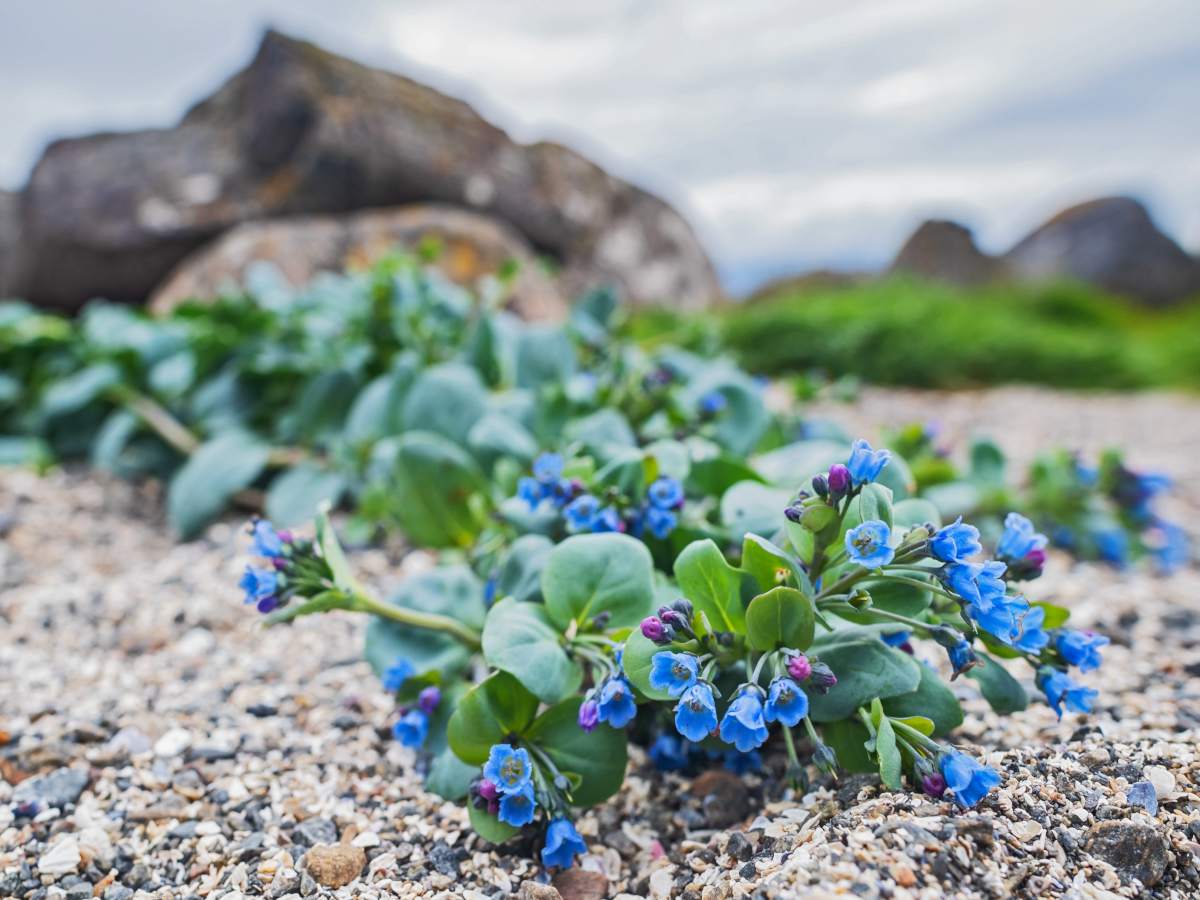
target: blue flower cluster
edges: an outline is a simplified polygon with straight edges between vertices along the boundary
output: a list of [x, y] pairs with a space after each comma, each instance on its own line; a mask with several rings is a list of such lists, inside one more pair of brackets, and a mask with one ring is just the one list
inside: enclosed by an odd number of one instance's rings
[[956, 802], [964, 808], [974, 807], [990, 790], [999, 785], [1001, 777], [995, 770], [980, 763], [972, 757], [958, 751], [950, 749], [944, 751], [939, 758], [939, 768], [944, 784], [943, 790], [951, 791]]
[[439, 687], [431, 685], [423, 689], [418, 696], [416, 706], [402, 711], [401, 717], [393, 727], [393, 736], [405, 747], [418, 748], [423, 745], [428, 734], [430, 718], [441, 702], [441, 693]]
[[578, 723], [583, 730], [589, 732], [593, 730], [599, 722], [603, 722], [617, 729], [625, 727], [636, 715], [637, 709], [633, 688], [624, 675], [619, 672], [613, 672], [598, 685], [586, 694], [578, 713]]
[[507, 744], [496, 744], [491, 747], [488, 759], [483, 768], [484, 782], [481, 786], [480, 795], [496, 805], [495, 813], [500, 820], [515, 827], [522, 827], [533, 820], [537, 805], [533, 780], [533, 767], [528, 751], [523, 748], [514, 748]]
[[731, 749], [722, 752], [706, 750], [699, 744], [670, 733], [662, 733], [657, 736], [647, 750], [650, 761], [658, 770], [664, 772], [693, 771], [704, 765], [718, 762], [727, 770], [739, 775], [761, 770], [763, 762], [761, 755], [755, 750], [744, 753]]
[[277, 532], [268, 520], [256, 519], [249, 525], [253, 541], [253, 552], [266, 561], [267, 566], [247, 565], [238, 583], [244, 594], [244, 603], [255, 605], [259, 612], [267, 614], [286, 604], [288, 598], [287, 583], [285, 572], [293, 538], [289, 532]]
[[564, 460], [561, 454], [547, 452], [539, 455], [534, 461], [532, 467], [532, 476], [521, 477], [518, 482], [517, 496], [526, 501], [531, 510], [538, 508], [544, 501], [549, 501], [557, 508], [561, 509], [570, 502], [579, 488], [575, 483], [563, 477]]

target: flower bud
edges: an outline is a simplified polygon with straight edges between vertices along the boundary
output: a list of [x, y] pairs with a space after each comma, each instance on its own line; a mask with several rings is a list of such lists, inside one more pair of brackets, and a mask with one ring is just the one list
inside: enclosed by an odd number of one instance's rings
[[433, 713], [439, 704], [441, 699], [441, 690], [436, 686], [430, 686], [423, 689], [418, 696], [418, 707], [428, 715]]
[[681, 631], [686, 631], [690, 630], [690, 617], [684, 617], [679, 611], [672, 607], [664, 606], [659, 609], [657, 614], [659, 619], [669, 628]]
[[832, 748], [822, 742], [815, 749], [812, 760], [819, 770], [832, 775], [836, 774], [838, 764], [836, 754]]
[[827, 482], [830, 495], [836, 501], [847, 494], [851, 486], [851, 477], [849, 469], [844, 464], [835, 464], [829, 468]]
[[595, 728], [599, 721], [599, 708], [597, 703], [590, 698], [585, 700], [578, 710], [578, 725], [584, 731], [589, 733]]
[[668, 629], [664, 622], [656, 616], [648, 616], [642, 620], [640, 627], [643, 636], [657, 644], [665, 644], [670, 642], [668, 635]]
[[817, 475], [812, 480], [812, 487], [817, 496], [824, 498], [828, 496], [829, 490], [828, 478], [824, 475]]
[[811, 671], [809, 683], [818, 693], [823, 694], [827, 693], [831, 688], [837, 684], [837, 677], [827, 664], [821, 662], [811, 663]]
[[947, 786], [944, 777], [938, 772], [934, 771], [922, 776], [921, 781], [922, 790], [928, 795], [932, 797], [941, 797], [945, 791]]
[[611, 611], [606, 610], [599, 613], [591, 619], [595, 628], [602, 631], [607, 625], [611, 617]]
[[787, 664], [787, 671], [792, 678], [799, 682], [805, 681], [812, 673], [812, 666], [807, 657], [802, 653], [789, 657]]
[[802, 518], [804, 510], [801, 506], [791, 505], [784, 510], [785, 517], [791, 522], [799, 524]]
[[849, 605], [858, 610], [864, 610], [870, 608], [873, 602], [870, 593], [866, 590], [862, 588], [857, 588], [848, 600]]
[[487, 778], [479, 780], [476, 789], [477, 795], [486, 801], [493, 801], [499, 799], [499, 791], [495, 784]]
[[679, 613], [689, 624], [695, 612], [693, 606], [686, 598], [679, 598], [671, 604], [671, 607]]

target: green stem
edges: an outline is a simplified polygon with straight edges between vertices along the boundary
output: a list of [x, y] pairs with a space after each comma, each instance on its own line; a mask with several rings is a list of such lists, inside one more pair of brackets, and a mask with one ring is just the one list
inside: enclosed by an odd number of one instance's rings
[[440, 631], [450, 634], [473, 650], [478, 650], [481, 646], [481, 636], [479, 632], [451, 617], [434, 613], [423, 612], [382, 602], [367, 593], [359, 591], [353, 594], [357, 609], [403, 624], [435, 631]]
[[783, 731], [784, 739], [789, 760], [792, 766], [798, 770], [801, 766], [796, 749], [793, 736], [790, 728], [784, 726]]
[[199, 439], [164, 407], [149, 397], [132, 388], [119, 385], [110, 389], [111, 396], [153, 430], [169, 445], [184, 455], [191, 455], [198, 449], [201, 443]]
[[929, 624], [906, 616], [888, 611], [871, 607], [861, 612], [869, 615], [873, 615], [883, 619], [907, 625], [914, 630], [929, 632], [931, 628]]
[[807, 735], [815, 747], [820, 746], [823, 742], [817, 733], [813, 724], [810, 718], [806, 716], [803, 720]]
[[953, 600], [958, 601], [958, 597], [932, 584], [915, 579], [902, 576], [888, 575], [873, 575], [871, 580], [890, 581], [896, 583], [906, 584], [936, 593]]
[[900, 733], [926, 750], [930, 750], [936, 752], [940, 750], [939, 745], [921, 732], [901, 720], [889, 717], [892, 723], [893, 729]]
[[762, 669], [766, 662], [770, 657], [772, 653], [763, 653], [757, 661], [750, 679], [751, 682], [757, 685]]

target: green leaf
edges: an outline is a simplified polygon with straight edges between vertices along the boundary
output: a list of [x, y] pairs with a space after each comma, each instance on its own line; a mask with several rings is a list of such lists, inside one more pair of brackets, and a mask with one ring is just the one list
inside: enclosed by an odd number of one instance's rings
[[403, 406], [402, 420], [406, 429], [435, 433], [461, 447], [466, 447], [470, 430], [486, 412], [486, 392], [476, 371], [460, 363], [446, 363], [427, 369], [417, 377], [409, 390]]
[[564, 649], [562, 633], [549, 621], [546, 610], [542, 606], [507, 598], [492, 607], [487, 616], [483, 630], [482, 645], [484, 656], [489, 665], [513, 675], [532, 693], [546, 703], [554, 703], [577, 691], [582, 683], [582, 670], [579, 664], [569, 657]]
[[729, 488], [722, 496], [720, 502], [721, 523], [729, 528], [735, 538], [739, 538], [748, 532], [763, 533], [775, 533], [783, 521], [783, 512], [792, 496], [792, 491], [767, 486], [757, 481], [742, 481]]
[[256, 438], [243, 432], [226, 432], [204, 443], [183, 465], [172, 480], [168, 493], [168, 519], [184, 540], [194, 537], [206, 524], [219, 515], [236, 492], [251, 485], [267, 465], [269, 449]]
[[323, 557], [330, 568], [336, 585], [343, 590], [349, 592], [358, 591], [360, 588], [330, 520], [327, 510], [320, 510], [316, 520], [316, 539]]
[[526, 464], [532, 461], [538, 450], [537, 443], [531, 433], [517, 420], [503, 413], [492, 412], [483, 416], [471, 429], [468, 435], [468, 444], [473, 454], [490, 468], [498, 458], [507, 456]]
[[581, 776], [581, 782], [572, 794], [572, 803], [581, 806], [592, 806], [608, 799], [620, 789], [624, 780], [627, 763], [627, 736], [624, 730], [602, 725], [590, 733], [583, 731], [578, 724], [578, 713], [582, 697], [574, 697], [552, 707], [542, 714], [527, 732], [526, 738], [545, 751], [560, 771]]
[[891, 790], [898, 791], [902, 787], [900, 778], [901, 770], [901, 757], [896, 741], [894, 730], [889, 719], [885, 716], [880, 720], [876, 734], [876, 753], [878, 761], [878, 768], [883, 784]]
[[516, 345], [516, 385], [522, 388], [537, 388], [545, 384], [564, 384], [575, 369], [575, 351], [567, 334], [561, 327], [552, 325], [530, 325], [522, 329]]
[[987, 439], [977, 439], [971, 443], [969, 473], [970, 481], [985, 489], [1003, 488], [1006, 462], [1004, 453], [996, 443]]
[[778, 585], [776, 572], [783, 570], [792, 576], [802, 591], [811, 593], [811, 585], [806, 574], [801, 570], [794, 559], [784, 550], [765, 538], [749, 532], [743, 539], [741, 564], [742, 570], [751, 576], [757, 583], [763, 592]]
[[[911, 584], [879, 581], [868, 586], [873, 606], [885, 611], [911, 617], [917, 616], [931, 606], [933, 595], [931, 591], [922, 589]], [[923, 581], [923, 577], [914, 573], [904, 573], [904, 577]]]
[[839, 766], [846, 771], [856, 773], [868, 773], [876, 771], [876, 765], [864, 747], [870, 735], [860, 721], [844, 719], [822, 725], [821, 732], [822, 738], [835, 752]]
[[1040, 600], [1032, 605], [1043, 609], [1045, 614], [1042, 626], [1045, 629], [1049, 629], [1058, 628], [1066, 624], [1070, 616], [1070, 611], [1064, 607]]
[[976, 652], [983, 665], [974, 667], [967, 672], [967, 676], [977, 682], [984, 697], [995, 712], [1002, 714], [1009, 714], [1027, 709], [1029, 699], [1024, 687], [996, 660], [985, 653]]
[[637, 441], [632, 429], [624, 415], [613, 409], [603, 408], [585, 417], [576, 419], [568, 423], [565, 429], [564, 436], [567, 442], [578, 442], [589, 453], [602, 460], [606, 460], [615, 452], [623, 448], [636, 447]]
[[136, 416], [123, 409], [118, 409], [107, 417], [92, 446], [91, 463], [97, 468], [113, 472], [120, 472], [120, 462], [122, 453], [132, 437], [138, 430], [140, 422]]
[[779, 586], [753, 598], [746, 611], [746, 631], [750, 646], [761, 651], [769, 651], [781, 646], [805, 651], [812, 642], [814, 631], [814, 614], [811, 600], [795, 588]]
[[388, 470], [389, 511], [413, 543], [430, 547], [471, 546], [481, 525], [469, 507], [468, 501], [472, 494], [485, 492], [487, 486], [482, 474], [473, 459], [464, 451], [439, 435], [427, 432], [410, 432], [399, 437], [381, 442], [375, 449], [380, 467]]
[[305, 523], [314, 517], [322, 504], [337, 505], [346, 489], [346, 480], [341, 473], [327, 469], [313, 463], [301, 463], [276, 475], [267, 492], [265, 512], [276, 526], [287, 527]]
[[674, 574], [681, 592], [693, 605], [697, 611], [705, 612], [715, 629], [742, 633], [744, 625], [744, 612], [741, 600], [741, 572], [728, 564], [717, 545], [710, 539], [691, 542], [678, 556], [674, 565]]
[[494, 844], [499, 844], [503, 843], [519, 833], [520, 829], [503, 822], [486, 810], [475, 807], [474, 804], [467, 804], [470, 822], [473, 829], [480, 837]]
[[644, 448], [645, 454], [653, 459], [657, 466], [657, 474], [661, 476], [669, 476], [683, 482], [688, 478], [691, 468], [690, 457], [687, 446], [680, 442], [666, 439], [653, 442]]
[[522, 602], [541, 602], [541, 575], [555, 543], [541, 534], [528, 534], [517, 538], [509, 549], [497, 575], [496, 594], [498, 598], [511, 597]]
[[955, 481], [930, 486], [923, 491], [924, 497], [934, 504], [941, 513], [942, 521], [948, 521], [960, 515], [968, 515], [979, 508], [981, 496], [979, 488], [970, 482], [962, 481]]
[[653, 612], [653, 565], [649, 551], [642, 542], [625, 535], [607, 533], [572, 536], [556, 546], [549, 557], [542, 575], [542, 594], [550, 620], [564, 631], [573, 619], [582, 627], [600, 612], [609, 612], [608, 628], [631, 627]]
[[893, 524], [898, 530], [905, 531], [915, 526], [927, 523], [940, 527], [942, 520], [938, 508], [931, 502], [924, 498], [908, 498], [895, 503], [893, 507]]
[[731, 456], [722, 455], [692, 460], [686, 484], [689, 494], [712, 496], [721, 496], [731, 487], [739, 482], [764, 480], [760, 475], [741, 460]]
[[325, 438], [339, 430], [354, 399], [358, 386], [358, 380], [344, 368], [321, 372], [309, 380], [282, 419], [280, 426], [286, 440], [301, 440], [312, 441]]
[[780, 447], [756, 457], [753, 461], [754, 468], [758, 471], [771, 483], [794, 489], [806, 484], [814, 475], [827, 471], [832, 464], [845, 462], [848, 452], [846, 444], [841, 441], [817, 439], [796, 442]]
[[447, 747], [434, 757], [425, 780], [425, 789], [449, 801], [458, 802], [466, 798], [468, 793], [470, 784], [480, 773], [480, 768], [463, 762]]
[[830, 722], [850, 716], [861, 706], [876, 698], [886, 698], [915, 691], [921, 682], [920, 664], [904, 653], [894, 650], [878, 639], [835, 644], [820, 651], [819, 659], [831, 667], [839, 682], [825, 695], [810, 694], [810, 717], [817, 722]]
[[866, 521], [881, 520], [891, 527], [893, 523], [892, 504], [892, 493], [890, 489], [876, 483], [864, 485], [859, 496], [850, 501], [843, 523], [842, 534]]
[[492, 745], [506, 741], [509, 736], [523, 734], [533, 721], [538, 707], [538, 699], [507, 672], [496, 672], [467, 692], [451, 717], [448, 729], [449, 745], [461, 761], [479, 767], [486, 762]]
[[351, 444], [371, 443], [382, 438], [400, 433], [403, 429], [403, 405], [409, 389], [417, 373], [417, 360], [410, 354], [402, 354], [395, 362], [391, 371], [375, 378], [360, 391], [350, 408], [343, 430], [343, 437]]
[[957, 699], [951, 690], [929, 666], [920, 665], [920, 681], [915, 691], [887, 698], [882, 705], [888, 715], [897, 718], [920, 716], [932, 720], [938, 737], [947, 734], [963, 723], [963, 712]]
[[671, 648], [657, 645], [646, 637], [636, 628], [626, 639], [622, 654], [622, 668], [630, 682], [643, 695], [651, 700], [667, 701], [672, 699], [668, 692], [654, 688], [650, 685], [649, 676], [653, 655]]
[[44, 391], [41, 402], [41, 412], [44, 417], [49, 418], [67, 415], [77, 412], [92, 403], [121, 379], [116, 367], [109, 362], [88, 366], [52, 384]]

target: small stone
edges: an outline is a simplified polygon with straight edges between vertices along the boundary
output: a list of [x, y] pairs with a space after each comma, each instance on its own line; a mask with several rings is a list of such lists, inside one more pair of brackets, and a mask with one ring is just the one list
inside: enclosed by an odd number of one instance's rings
[[77, 871], [81, 864], [82, 860], [77, 839], [74, 835], [70, 835], [58, 841], [38, 858], [38, 870], [40, 874], [57, 878], [68, 873]]
[[1028, 820], [1014, 822], [1011, 826], [1011, 833], [1021, 841], [1031, 841], [1042, 835], [1044, 829], [1042, 825], [1035, 821]]
[[89, 773], [84, 769], [60, 768], [46, 775], [26, 780], [17, 786], [12, 793], [12, 802], [17, 805], [35, 801], [39, 806], [60, 808], [75, 803], [89, 782]]
[[312, 818], [300, 823], [295, 829], [293, 837], [296, 842], [308, 846], [313, 846], [319, 844], [335, 844], [338, 840], [338, 831], [336, 825], [330, 820], [326, 818]]
[[1162, 766], [1145, 766], [1142, 776], [1153, 785], [1158, 799], [1163, 800], [1170, 800], [1176, 795], [1176, 779], [1168, 769]]
[[1129, 805], [1143, 808], [1150, 816], [1156, 816], [1158, 811], [1158, 795], [1154, 784], [1147, 780], [1136, 783], [1129, 788], [1126, 793], [1126, 798]]
[[66, 900], [89, 900], [93, 895], [93, 887], [90, 882], [83, 880], [66, 889]]
[[698, 776], [692, 783], [688, 793], [699, 799], [705, 822], [709, 827], [718, 828], [727, 827], [745, 818], [749, 811], [749, 803], [744, 780], [723, 769], [711, 769]]
[[1138, 879], [1146, 888], [1152, 888], [1160, 882], [1166, 870], [1168, 846], [1158, 829], [1148, 825], [1124, 821], [1103, 821], [1094, 826], [1089, 832], [1085, 849], [1090, 853], [1108, 862], [1124, 876]]
[[348, 884], [359, 876], [366, 863], [365, 851], [361, 848], [348, 845], [336, 844], [331, 845], [319, 844], [310, 848], [304, 858], [304, 863], [314, 879], [323, 886], [337, 888]]
[[559, 872], [552, 880], [552, 884], [564, 900], [604, 900], [608, 895], [608, 878], [602, 873], [573, 867]]
[[728, 855], [737, 860], [743, 862], [749, 861], [753, 854], [753, 846], [743, 832], [735, 831], [730, 834], [726, 846], [725, 851]]
[[352, 842], [353, 846], [361, 847], [365, 849], [380, 846], [381, 840], [377, 832], [369, 831], [365, 831], [355, 837]]
[[133, 889], [123, 885], [113, 884], [106, 889], [103, 895], [103, 900], [129, 900], [133, 897], [134, 893]]
[[181, 728], [172, 728], [163, 734], [155, 743], [153, 749], [156, 756], [163, 757], [172, 757], [180, 755], [190, 747], [192, 740], [192, 736], [188, 730]]
[[557, 889], [552, 886], [541, 884], [535, 881], [528, 880], [521, 883], [518, 893], [518, 900], [562, 900], [562, 896]]
[[899, 886], [907, 888], [914, 886], [916, 883], [916, 877], [912, 869], [907, 866], [901, 864], [897, 864], [891, 867], [891, 874], [893, 879]]

